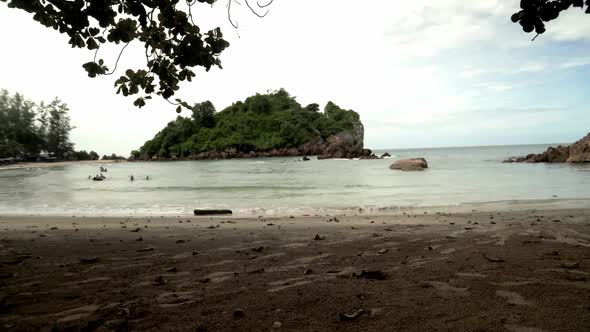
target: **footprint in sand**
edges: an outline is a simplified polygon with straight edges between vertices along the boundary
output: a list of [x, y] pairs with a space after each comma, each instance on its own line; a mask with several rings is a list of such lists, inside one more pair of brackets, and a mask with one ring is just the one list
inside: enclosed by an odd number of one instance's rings
[[437, 291], [438, 295], [444, 298], [449, 298], [453, 296], [465, 296], [468, 292], [468, 288], [462, 288], [454, 287], [446, 283], [435, 281], [429, 281], [425, 283], [425, 287], [434, 287]]
[[507, 329], [512, 332], [548, 332], [548, 331], [532, 327], [521, 326], [517, 325], [505, 325], [506, 329]]
[[95, 305], [86, 305], [86, 306], [75, 308], [58, 313], [53, 315], [59, 317], [57, 322], [61, 323], [68, 322], [85, 318], [89, 316], [99, 309], [99, 306]]
[[185, 305], [186, 304], [194, 303], [196, 301], [200, 301], [200, 299], [195, 297], [196, 291], [189, 291], [187, 292], [167, 292], [159, 294], [156, 298], [156, 301], [160, 307], [167, 308]]
[[495, 295], [505, 298], [507, 302], [511, 305], [530, 305], [531, 303], [527, 301], [525, 301], [523, 297], [521, 295], [514, 292], [507, 291], [501, 290], [497, 290]]
[[460, 272], [456, 273], [456, 275], [461, 277], [476, 278], [486, 278], [487, 276], [483, 274], [479, 273], [459, 273]]

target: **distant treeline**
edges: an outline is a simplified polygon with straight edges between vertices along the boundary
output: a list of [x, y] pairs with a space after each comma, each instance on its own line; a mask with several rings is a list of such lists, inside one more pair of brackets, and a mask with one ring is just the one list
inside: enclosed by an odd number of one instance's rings
[[[70, 133], [74, 128], [71, 124], [68, 105], [56, 98], [49, 104], [32, 102], [20, 94], [11, 95], [3, 88], [0, 92], [0, 159], [12, 158], [16, 160], [28, 161], [43, 160], [99, 160], [99, 155], [94, 151], [86, 152], [85, 150], [79, 151], [74, 151], [74, 145], [70, 140]], [[113, 153], [110, 157], [105, 155], [103, 159], [122, 159]]]

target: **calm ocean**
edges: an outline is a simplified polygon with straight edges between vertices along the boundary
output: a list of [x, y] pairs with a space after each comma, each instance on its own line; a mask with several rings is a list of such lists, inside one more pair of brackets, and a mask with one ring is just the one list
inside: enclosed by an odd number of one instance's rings
[[[87, 180], [88, 175], [97, 175], [99, 165], [77, 164], [44, 168], [18, 169], [4, 169], [0, 171], [0, 215], [70, 215], [115, 216], [138, 215], [191, 215], [194, 208], [230, 208], [238, 215], [290, 215], [356, 212], [360, 208], [369, 213], [400, 211], [429, 207], [470, 208], [477, 206], [515, 206], [520, 202], [550, 205], [590, 206], [590, 165], [552, 164], [502, 164], [502, 160], [508, 157], [543, 152], [550, 145], [530, 145], [526, 146], [512, 146], [387, 150], [377, 150], [376, 153], [390, 152], [393, 158], [380, 160], [330, 160], [299, 162], [297, 158], [273, 158], [212, 161], [144, 162], [105, 164], [108, 168], [107, 179], [101, 182]], [[398, 158], [425, 157], [431, 167], [425, 172], [405, 172], [389, 170], [388, 166]], [[128, 175], [134, 175], [137, 181], [129, 181]]]

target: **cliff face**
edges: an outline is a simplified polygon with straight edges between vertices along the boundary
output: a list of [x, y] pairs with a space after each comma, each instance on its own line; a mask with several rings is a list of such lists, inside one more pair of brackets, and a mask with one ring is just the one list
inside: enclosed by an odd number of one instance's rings
[[151, 140], [147, 141], [136, 154], [136, 159], [149, 160], [213, 159], [284, 156], [294, 156], [317, 155], [323, 158], [368, 158], [372, 156], [371, 151], [363, 149], [364, 135], [364, 127], [357, 112], [342, 109], [330, 101], [321, 113], [317, 104], [311, 104], [303, 108], [283, 89], [267, 95], [256, 95], [248, 98], [243, 102], [237, 102], [220, 112], [215, 112], [213, 105], [209, 102], [196, 105], [192, 118], [180, 117], [170, 123]]
[[581, 163], [590, 162], [590, 133], [583, 138], [568, 146], [551, 147], [541, 154], [530, 154], [524, 157], [512, 157], [504, 161], [505, 163], [516, 162], [536, 163], [540, 162], [561, 163], [565, 162], [572, 163]]

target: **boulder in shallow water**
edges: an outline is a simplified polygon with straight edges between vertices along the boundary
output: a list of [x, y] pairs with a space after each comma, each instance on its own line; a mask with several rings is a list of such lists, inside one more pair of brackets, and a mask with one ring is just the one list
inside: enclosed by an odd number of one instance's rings
[[427, 161], [423, 158], [413, 158], [409, 159], [402, 159], [397, 161], [390, 166], [390, 169], [406, 171], [420, 171], [425, 169], [429, 167], [428, 166]]

